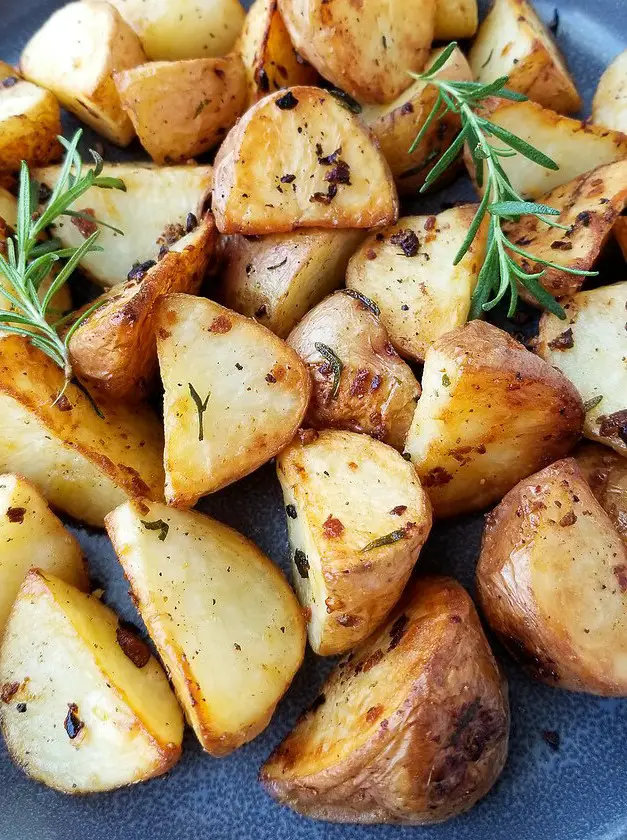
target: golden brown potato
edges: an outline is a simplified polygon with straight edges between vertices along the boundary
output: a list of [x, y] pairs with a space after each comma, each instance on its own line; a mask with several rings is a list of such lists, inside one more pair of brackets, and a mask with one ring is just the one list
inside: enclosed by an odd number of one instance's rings
[[[415, 151], [410, 154], [409, 150], [435, 104], [438, 92], [433, 85], [416, 80], [395, 99], [387, 104], [363, 106], [361, 115], [376, 137], [394, 176], [400, 194], [414, 194], [422, 185], [429, 171], [454, 140], [461, 127], [459, 116], [450, 111], [433, 122]], [[437, 78], [449, 80], [472, 81], [472, 76], [467, 60], [460, 49], [456, 49], [443, 68], [436, 74]], [[428, 65], [432, 64], [442, 50], [435, 50], [429, 57]]]
[[309, 817], [335, 822], [420, 824], [440, 822], [467, 810], [489, 791], [502, 770], [507, 755], [509, 720], [507, 685], [490, 650], [471, 599], [457, 582], [444, 578], [417, 579], [384, 627], [339, 663], [322, 688], [320, 696], [262, 768], [260, 778], [269, 793], [280, 802]]
[[226, 238], [225, 249], [226, 262], [219, 294], [220, 301], [233, 310], [249, 317], [253, 317], [281, 338], [286, 338], [299, 320], [314, 306], [328, 294], [343, 285], [348, 261], [366, 234], [364, 230], [324, 230], [302, 229], [289, 233], [250, 238], [236, 235]]
[[598, 501], [608, 515], [613, 525], [624, 541], [627, 543], [627, 460], [605, 446], [594, 443], [587, 443], [580, 446], [572, 453], [584, 477]]
[[279, 9], [295, 47], [326, 79], [358, 100], [383, 103], [393, 99], [409, 86], [410, 80], [407, 71], [421, 71], [427, 62], [434, 33], [436, 0], [389, 0], [384, 4], [356, 4], [350, 0], [336, 0], [332, 5], [322, 0], [279, 0]]
[[214, 492], [248, 474], [273, 457], [290, 441], [303, 418], [309, 401], [311, 388], [308, 371], [295, 352], [263, 326], [207, 299], [180, 294], [162, 296], [156, 303], [155, 318], [159, 364], [165, 393], [164, 398], [166, 497], [168, 503], [181, 507], [193, 506], [202, 495]]
[[584, 419], [583, 405], [576, 389], [562, 373], [527, 350], [503, 331], [485, 322], [474, 321], [440, 338], [427, 352], [422, 381], [423, 392], [416, 409], [405, 446], [431, 499], [436, 516], [443, 517], [480, 510], [499, 499], [520, 480], [569, 452], [581, 433]]
[[565, 62], [549, 31], [531, 4], [528, 0], [495, 0], [487, 16], [482, 23], [469, 55], [469, 61], [475, 79], [483, 83], [490, 83], [503, 76], [508, 76], [507, 87], [524, 95], [543, 106], [559, 113], [569, 114], [580, 110], [582, 102]]
[[350, 260], [346, 277], [347, 286], [375, 301], [380, 311], [381, 320], [389, 335], [391, 342], [402, 356], [419, 361], [424, 360], [427, 350], [439, 337], [466, 322], [470, 309], [471, 299], [484, 258], [487, 234], [487, 220], [483, 224], [466, 254], [457, 266], [452, 263], [464, 240], [477, 209], [475, 205], [464, 205], [449, 209], [435, 216], [412, 216], [401, 218], [396, 225], [369, 237]]
[[432, 519], [430, 503], [412, 466], [397, 452], [379, 441], [349, 432], [301, 430], [298, 436], [277, 458], [277, 473], [283, 490], [295, 587], [308, 619], [308, 633], [311, 646], [318, 655], [335, 655], [349, 650], [368, 636], [381, 624], [399, 599], [430, 531]]
[[615, 220], [613, 230], [614, 236], [621, 250], [626, 261], [627, 261], [627, 217], [622, 216]]
[[103, 136], [121, 146], [129, 145], [134, 135], [133, 126], [122, 108], [112, 77], [112, 73], [145, 63], [146, 58], [138, 38], [113, 6], [101, 0], [84, 0], [67, 4], [55, 12], [28, 42], [21, 56], [20, 67], [25, 78], [52, 91], [62, 105]]
[[[368, 434], [402, 450], [420, 393], [420, 387], [409, 366], [403, 362], [389, 342], [388, 335], [378, 318], [379, 310], [375, 303], [351, 290], [341, 290], [327, 298], [310, 311], [288, 337], [288, 343], [308, 366], [313, 386], [311, 398], [305, 419], [306, 425], [319, 429], [333, 428]], [[329, 358], [329, 349], [339, 361], [342, 369], [334, 370]]]
[[600, 79], [594, 98], [592, 106], [592, 121], [627, 134], [627, 49], [614, 59]]
[[212, 206], [218, 228], [223, 233], [261, 234], [287, 232], [299, 227], [368, 228], [394, 222], [398, 215], [398, 199], [390, 170], [366, 126], [327, 92], [318, 88], [301, 86], [269, 95], [251, 107], [229, 134], [216, 155]]
[[134, 278], [106, 292], [98, 300], [102, 303], [81, 325], [71, 337], [69, 346], [72, 365], [75, 372], [93, 393], [128, 402], [138, 402], [151, 391], [158, 368], [153, 309], [156, 299], [165, 294], [179, 292], [194, 294], [199, 290], [216, 248], [217, 236], [212, 217], [207, 215], [196, 228], [172, 245], [157, 263], [144, 272], [136, 271]]
[[477, 568], [477, 587], [481, 607], [491, 626], [514, 656], [534, 678], [562, 688], [607, 696], [625, 696], [627, 692], [627, 549], [606, 513], [597, 501], [573, 458], [557, 462], [517, 485], [487, 518], [481, 553]]
[[565, 375], [578, 390], [586, 408], [584, 435], [612, 447], [621, 455], [627, 456], [627, 281], [578, 293], [563, 303], [568, 321], [562, 321], [549, 313], [543, 313], [535, 346], [539, 355]]
[[151, 656], [149, 646], [122, 623], [112, 611], [93, 596], [87, 595], [41, 569], [32, 569], [26, 577], [10, 615], [0, 654], [0, 722], [10, 755], [28, 776], [62, 792], [73, 794], [105, 791], [143, 781], [166, 773], [180, 758], [183, 729], [182, 714], [161, 665]]
[[306, 637], [303, 617], [298, 602], [280, 570], [254, 544], [235, 531], [209, 517], [193, 511], [177, 511], [162, 504], [125, 504], [107, 516], [107, 529], [131, 586], [140, 612], [166, 666], [188, 720], [206, 752], [222, 757], [252, 739], [267, 726], [277, 705], [302, 662]]
[[434, 41], [449, 41], [474, 37], [477, 30], [479, 14], [477, 0], [437, 0], [436, 9]]

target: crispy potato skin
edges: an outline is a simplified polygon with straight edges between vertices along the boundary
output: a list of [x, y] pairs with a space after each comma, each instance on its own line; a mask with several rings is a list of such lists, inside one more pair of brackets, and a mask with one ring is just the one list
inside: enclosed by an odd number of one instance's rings
[[613, 230], [614, 236], [623, 254], [625, 261], [627, 261], [627, 217], [620, 216], [615, 222]]
[[607, 696], [623, 696], [627, 691], [625, 612], [627, 601], [627, 549], [609, 518], [594, 496], [573, 459], [564, 459], [555, 463], [516, 486], [487, 518], [477, 573], [477, 591], [484, 614], [507, 648], [531, 676], [550, 685]]
[[[288, 343], [307, 364], [313, 383], [312, 395], [305, 419], [306, 424], [317, 429], [335, 428], [368, 434], [400, 450], [403, 446], [421, 389], [409, 366], [401, 360], [389, 341], [387, 333], [376, 314], [364, 302], [344, 291], [339, 291], [322, 302], [307, 314], [289, 336]], [[343, 363], [338, 394], [333, 398], [334, 376], [329, 364], [314, 346], [319, 342], [333, 349]]]
[[608, 515], [615, 528], [626, 544], [627, 542], [627, 460], [615, 452], [603, 445], [594, 443], [586, 443], [578, 447], [572, 454], [577, 463], [582, 474], [600, 504]]
[[506, 684], [486, 640], [472, 601], [460, 585], [448, 578], [417, 579], [389, 619], [387, 625], [340, 662], [323, 687], [319, 698], [263, 766], [259, 778], [273, 798], [306, 816], [335, 822], [427, 824], [441, 822], [466, 810], [486, 794], [502, 770], [507, 754], [509, 715]]
[[592, 121], [601, 124], [613, 129], [627, 133], [627, 49], [615, 58], [605, 71], [600, 80], [595, 94], [592, 106]]

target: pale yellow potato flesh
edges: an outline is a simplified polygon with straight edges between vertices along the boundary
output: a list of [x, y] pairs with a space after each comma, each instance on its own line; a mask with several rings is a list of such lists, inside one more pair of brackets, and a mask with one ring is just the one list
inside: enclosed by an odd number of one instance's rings
[[595, 443], [583, 443], [572, 454], [596, 498], [608, 515], [618, 533], [627, 545], [627, 460], [614, 451], [603, 445]]
[[477, 0], [437, 0], [435, 22], [434, 41], [449, 41], [473, 37], [477, 31], [479, 15]]
[[605, 71], [600, 80], [595, 94], [592, 106], [592, 121], [623, 132], [627, 134], [627, 49], [617, 56]]

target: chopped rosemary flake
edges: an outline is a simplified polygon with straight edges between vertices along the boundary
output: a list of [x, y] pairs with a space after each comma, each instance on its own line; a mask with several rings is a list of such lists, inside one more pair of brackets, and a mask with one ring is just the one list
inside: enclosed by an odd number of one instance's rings
[[358, 291], [351, 289], [342, 289], [343, 293], [353, 298], [358, 300], [369, 309], [378, 317], [380, 314], [380, 310], [377, 304], [372, 300]]
[[388, 534], [378, 538], [369, 543], [360, 550], [360, 553], [364, 553], [380, 547], [392, 544], [405, 538], [406, 537], [406, 533], [405, 529], [398, 529]]
[[169, 531], [169, 525], [164, 521], [160, 519], [154, 521], [148, 521], [140, 520], [141, 524], [148, 530], [159, 531], [158, 536], [159, 541], [165, 541]]
[[603, 399], [603, 395], [598, 395], [584, 402], [584, 410], [586, 413], [590, 411], [598, 405]]
[[204, 413], [206, 410], [209, 398], [211, 394], [209, 391], [204, 401], [201, 398], [192, 383], [188, 383], [190, 394], [196, 406], [198, 414], [198, 425], [199, 427], [198, 440], [203, 442], [204, 436]]
[[336, 399], [339, 391], [341, 375], [343, 368], [343, 363], [331, 348], [322, 343], [316, 342], [315, 345], [316, 350], [322, 355], [332, 368], [334, 377], [331, 398]]

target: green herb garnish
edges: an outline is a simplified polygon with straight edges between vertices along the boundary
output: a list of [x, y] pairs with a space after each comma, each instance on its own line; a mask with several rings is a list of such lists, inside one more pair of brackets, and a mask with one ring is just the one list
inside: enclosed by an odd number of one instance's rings
[[603, 395], [598, 395], [584, 402], [584, 411], [587, 413], [598, 405], [603, 399]]
[[148, 521], [140, 520], [141, 524], [148, 530], [152, 530], [159, 531], [158, 536], [159, 541], [165, 541], [169, 531], [169, 524], [159, 518], [158, 520], [154, 521]]
[[211, 393], [210, 391], [203, 402], [202, 399], [192, 384], [193, 383], [188, 383], [190, 394], [196, 406], [198, 414], [198, 421], [199, 429], [198, 440], [203, 442], [204, 436], [204, 413], [206, 410], [209, 398], [210, 398]]
[[344, 288], [343, 293], [359, 301], [377, 316], [380, 316], [380, 309], [374, 301], [356, 290]]
[[388, 534], [378, 538], [369, 543], [360, 550], [360, 553], [364, 553], [380, 547], [392, 544], [406, 537], [406, 533], [405, 529], [398, 529]]
[[336, 399], [339, 391], [341, 375], [343, 368], [343, 363], [331, 348], [322, 343], [316, 342], [315, 344], [315, 348], [325, 359], [331, 367], [334, 376], [331, 397], [332, 399]]

